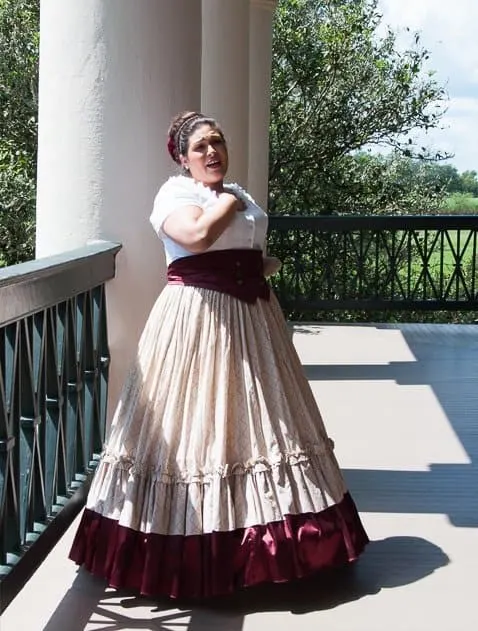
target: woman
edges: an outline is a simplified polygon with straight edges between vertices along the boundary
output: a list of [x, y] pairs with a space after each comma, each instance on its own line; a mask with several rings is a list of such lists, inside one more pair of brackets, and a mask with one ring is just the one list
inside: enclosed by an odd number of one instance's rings
[[223, 183], [228, 167], [228, 152], [222, 131], [213, 119], [191, 111], [175, 118], [169, 131], [168, 151], [184, 174], [168, 179], [156, 197], [151, 222], [164, 244], [168, 267], [168, 283], [152, 310], [139, 343], [136, 361], [124, 387], [107, 443], [91, 487], [85, 511], [71, 551], [71, 558], [115, 587], [131, 589], [147, 596], [204, 597], [219, 595], [259, 583], [288, 581], [356, 560], [368, 540], [333, 453], [333, 444], [327, 434], [277, 301], [264, 278], [263, 248], [267, 229], [267, 216], [238, 185]]

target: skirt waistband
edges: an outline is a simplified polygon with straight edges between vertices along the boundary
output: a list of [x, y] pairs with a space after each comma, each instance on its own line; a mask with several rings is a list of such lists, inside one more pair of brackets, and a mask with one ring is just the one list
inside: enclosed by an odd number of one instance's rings
[[240, 300], [253, 304], [259, 298], [268, 300], [270, 296], [270, 289], [263, 272], [263, 258], [262, 251], [258, 250], [235, 249], [233, 250], [219, 250], [181, 258], [174, 261], [168, 266], [168, 284], [175, 285], [192, 286], [205, 289], [209, 289], [230, 295]]

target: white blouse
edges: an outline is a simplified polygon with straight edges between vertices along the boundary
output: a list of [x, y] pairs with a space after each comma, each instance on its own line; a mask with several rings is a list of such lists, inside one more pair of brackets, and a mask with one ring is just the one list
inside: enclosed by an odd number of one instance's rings
[[[174, 241], [163, 232], [162, 227], [169, 214], [183, 206], [197, 206], [208, 212], [213, 208], [218, 199], [218, 195], [206, 186], [186, 176], [173, 176], [161, 187], [155, 199], [153, 211], [150, 218], [151, 224], [163, 242], [165, 250], [167, 265], [177, 259], [192, 255], [192, 253]], [[255, 249], [264, 250], [267, 232], [268, 220], [267, 214], [257, 205], [249, 194], [237, 184], [225, 184], [225, 191], [233, 193], [244, 201], [246, 206], [245, 211], [236, 213], [233, 220], [211, 247], [206, 251], [233, 249]]]

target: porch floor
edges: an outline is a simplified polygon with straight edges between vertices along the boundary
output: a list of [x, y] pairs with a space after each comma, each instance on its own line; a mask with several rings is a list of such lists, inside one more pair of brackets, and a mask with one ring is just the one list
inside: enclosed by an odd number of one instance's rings
[[294, 341], [321, 409], [330, 435], [335, 439], [337, 455], [372, 542], [354, 568], [296, 584], [272, 586], [246, 591], [226, 601], [199, 606], [182, 603], [154, 602], [104, 588], [104, 584], [79, 570], [67, 558], [76, 522], [2, 616], [1, 631], [126, 631], [130, 630], [199, 631], [313, 630], [334, 631], [465, 631], [478, 627], [478, 602], [476, 594], [478, 547], [478, 325], [408, 325], [294, 326]]

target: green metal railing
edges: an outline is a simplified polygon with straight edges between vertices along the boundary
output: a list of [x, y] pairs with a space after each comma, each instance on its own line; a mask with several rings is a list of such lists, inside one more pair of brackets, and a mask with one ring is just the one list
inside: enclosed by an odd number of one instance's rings
[[75, 251], [0, 270], [0, 574], [3, 611], [49, 552], [80, 510], [86, 493], [85, 483], [93, 470], [96, 455], [101, 451], [105, 428], [109, 357], [107, 340], [105, 282], [115, 276], [115, 254], [121, 247], [111, 243], [98, 243]]
[[393, 310], [440, 311], [478, 311], [478, 215], [440, 216], [274, 216], [270, 217], [268, 250], [283, 261], [283, 266], [272, 282], [286, 315], [293, 320], [321, 310], [339, 310], [388, 311]]

